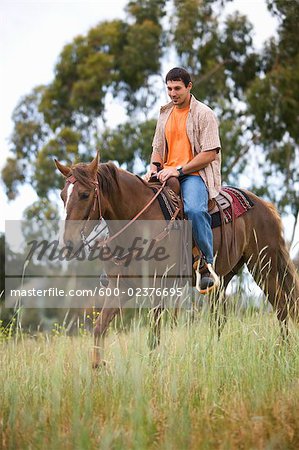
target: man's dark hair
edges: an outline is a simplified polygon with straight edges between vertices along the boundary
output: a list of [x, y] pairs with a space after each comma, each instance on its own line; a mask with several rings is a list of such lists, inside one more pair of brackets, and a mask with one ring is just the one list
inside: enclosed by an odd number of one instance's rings
[[184, 83], [185, 87], [187, 87], [191, 81], [191, 78], [189, 73], [183, 68], [176, 67], [172, 69], [167, 73], [165, 80], [166, 84], [169, 81], [181, 81]]

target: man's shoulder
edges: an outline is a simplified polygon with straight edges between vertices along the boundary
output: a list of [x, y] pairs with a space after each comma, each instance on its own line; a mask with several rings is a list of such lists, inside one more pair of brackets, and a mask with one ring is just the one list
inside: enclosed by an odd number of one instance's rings
[[190, 108], [191, 110], [192, 111], [198, 114], [206, 116], [215, 116], [215, 114], [214, 112], [209, 106], [195, 98], [193, 95], [191, 98]]
[[167, 111], [173, 108], [174, 104], [173, 106], [173, 102], [169, 102], [166, 104], [161, 106], [160, 109], [160, 113]]

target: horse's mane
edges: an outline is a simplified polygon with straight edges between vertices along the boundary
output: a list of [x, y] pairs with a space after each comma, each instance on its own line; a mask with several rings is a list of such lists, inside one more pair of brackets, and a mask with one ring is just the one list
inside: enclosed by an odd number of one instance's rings
[[[119, 176], [118, 169], [112, 161], [107, 163], [101, 163], [98, 168], [97, 175], [100, 190], [104, 195], [110, 193], [119, 189]], [[90, 173], [88, 169], [88, 165], [84, 163], [79, 163], [71, 168], [71, 174], [81, 183], [89, 188], [93, 186], [91, 177]]]

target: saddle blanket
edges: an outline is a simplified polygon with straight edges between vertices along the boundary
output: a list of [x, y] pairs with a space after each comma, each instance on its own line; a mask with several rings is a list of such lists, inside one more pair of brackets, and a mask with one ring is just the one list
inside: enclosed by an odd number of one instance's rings
[[248, 196], [245, 192], [238, 188], [230, 186], [224, 186], [221, 191], [215, 200], [215, 205], [210, 212], [212, 221], [212, 228], [220, 227], [221, 223], [221, 215], [218, 208], [222, 208], [225, 223], [228, 223], [232, 221], [233, 217], [239, 217], [254, 206], [254, 203]]

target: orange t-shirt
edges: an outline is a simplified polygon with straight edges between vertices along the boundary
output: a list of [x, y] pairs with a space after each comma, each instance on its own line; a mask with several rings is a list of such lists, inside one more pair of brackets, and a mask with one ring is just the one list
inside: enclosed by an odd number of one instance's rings
[[[189, 104], [187, 107], [180, 109], [175, 106], [169, 117], [166, 124], [165, 131], [168, 149], [167, 159], [164, 168], [182, 166], [186, 165], [189, 161], [193, 159], [191, 144], [188, 137], [186, 129], [186, 123], [190, 107]], [[194, 175], [198, 175], [197, 171]]]

